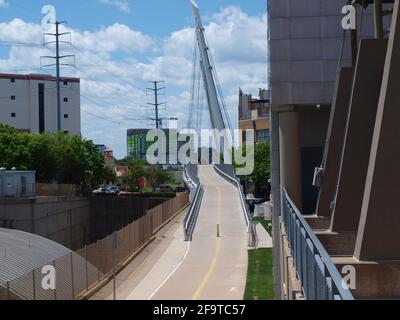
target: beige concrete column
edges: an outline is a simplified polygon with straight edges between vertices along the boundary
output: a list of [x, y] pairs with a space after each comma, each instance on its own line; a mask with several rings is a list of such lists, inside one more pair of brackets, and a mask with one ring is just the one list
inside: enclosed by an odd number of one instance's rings
[[336, 189], [338, 178], [346, 128], [347, 117], [350, 103], [350, 99], [353, 77], [353, 68], [342, 68], [337, 78], [335, 92], [335, 96], [332, 108], [326, 144], [324, 154], [324, 174], [319, 196], [316, 213], [319, 216], [327, 217], [331, 215], [331, 211], [330, 206], [335, 197]]
[[400, 150], [399, 146], [400, 136], [400, 38], [400, 1], [396, 0], [394, 9], [389, 44], [382, 84], [382, 89], [378, 107], [375, 129], [373, 137], [371, 154], [358, 234], [356, 243], [355, 256], [361, 260], [400, 260], [400, 208], [399, 204], [400, 192]]
[[334, 208], [331, 225], [331, 230], [335, 232], [356, 232], [358, 228], [368, 167], [375, 121], [380, 92], [382, 81], [382, 75], [387, 47], [387, 40], [368, 39], [360, 41], [360, 46], [355, 73], [346, 132], [346, 136], [344, 146]]
[[280, 148], [280, 170], [281, 186], [286, 188], [294, 203], [301, 212], [303, 207], [302, 198], [301, 154], [300, 137], [300, 114], [297, 112], [283, 112], [279, 114], [279, 126]]

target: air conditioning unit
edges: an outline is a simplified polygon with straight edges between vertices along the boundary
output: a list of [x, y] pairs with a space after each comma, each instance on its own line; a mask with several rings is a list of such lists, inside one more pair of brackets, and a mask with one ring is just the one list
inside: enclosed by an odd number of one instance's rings
[[0, 171], [0, 197], [7, 198], [31, 197], [35, 196], [36, 192], [35, 187], [35, 171], [6, 171], [2, 170], [4, 171]]

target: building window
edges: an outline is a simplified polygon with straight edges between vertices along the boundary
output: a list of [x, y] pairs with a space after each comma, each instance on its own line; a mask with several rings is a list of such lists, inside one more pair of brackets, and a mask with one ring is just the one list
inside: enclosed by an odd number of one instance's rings
[[256, 132], [256, 142], [262, 142], [269, 141], [270, 137], [270, 131], [268, 130], [261, 130]]
[[11, 118], [16, 118], [16, 113], [11, 113]]
[[68, 85], [68, 81], [64, 81], [63, 83], [65, 87], [66, 86]]
[[15, 78], [11, 78], [10, 81], [11, 83], [15, 83], [16, 79]]
[[64, 102], [68, 102], [68, 98], [65, 97], [64, 100]]
[[64, 114], [64, 119], [68, 119], [69, 117], [69, 115], [68, 114]]
[[16, 100], [16, 96], [11, 96], [11, 100]]
[[45, 131], [45, 100], [44, 89], [44, 85], [45, 84], [41, 83], [39, 84], [38, 85], [38, 96], [39, 112], [38, 116], [39, 120], [39, 133], [44, 133]]

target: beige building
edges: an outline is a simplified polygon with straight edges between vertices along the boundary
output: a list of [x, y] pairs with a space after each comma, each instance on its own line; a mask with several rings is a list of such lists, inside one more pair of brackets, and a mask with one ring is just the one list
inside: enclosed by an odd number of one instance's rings
[[[244, 94], [240, 89], [239, 98], [239, 127], [243, 132], [241, 139], [241, 144], [249, 142], [250, 138], [255, 143], [265, 142], [269, 141], [270, 137], [269, 116], [269, 95], [267, 90], [260, 89], [259, 94], [259, 98], [255, 99], [250, 95]], [[250, 137], [245, 131], [248, 130], [254, 130], [254, 137]]]
[[346, 1], [316, 0], [269, 0], [269, 7], [271, 79], [271, 162], [274, 215], [274, 268], [277, 298], [285, 299], [336, 300], [369, 299], [400, 299], [400, 249], [398, 238], [400, 231], [400, 218], [397, 200], [400, 189], [400, 155], [397, 144], [400, 139], [398, 120], [400, 115], [398, 90], [400, 81], [400, 1], [353, 1], [358, 8], [359, 16], [356, 32], [342, 30], [342, 8]]
[[[52, 133], [57, 132], [57, 102], [56, 78], [48, 75], [36, 75], [0, 74], [0, 123], [12, 126], [21, 131], [35, 133]], [[81, 135], [80, 93], [80, 78], [61, 78], [61, 130], [74, 135]]]

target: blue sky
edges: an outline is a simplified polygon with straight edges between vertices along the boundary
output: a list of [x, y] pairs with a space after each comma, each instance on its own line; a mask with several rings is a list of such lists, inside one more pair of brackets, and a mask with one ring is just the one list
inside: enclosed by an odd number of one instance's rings
[[[167, 90], [165, 98], [168, 103], [164, 116], [178, 116], [181, 127], [185, 125], [189, 100], [194, 31], [190, 0], [98, 0], [42, 1], [0, 0], [0, 72], [40, 72], [40, 56], [50, 50], [39, 47], [21, 47], [12, 44], [19, 43], [41, 43], [41, 8], [45, 5], [54, 5], [57, 10], [57, 19], [68, 21], [68, 31], [72, 32], [73, 47], [64, 48], [62, 52], [75, 54], [78, 69], [64, 68], [62, 74], [82, 77], [82, 132], [85, 137], [113, 148], [118, 159], [126, 155], [126, 129], [133, 127], [148, 127], [148, 122], [143, 120], [129, 121], [125, 118], [146, 118], [149, 111], [145, 106], [149, 99], [142, 91], [153, 78], [166, 81]], [[235, 124], [238, 87], [242, 87], [248, 92], [256, 93], [261, 86], [267, 87], [266, 14], [267, 0], [198, 0], [209, 41], [231, 116]], [[207, 127], [207, 119], [202, 123]], [[103, 118], [96, 116], [101, 113]]]

